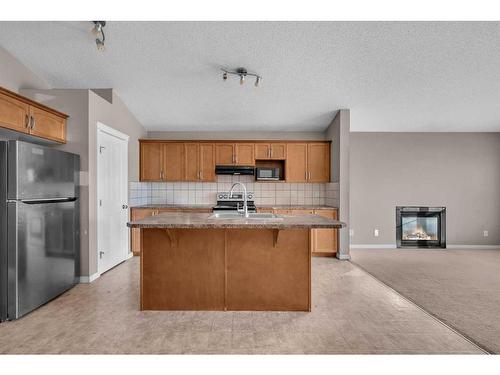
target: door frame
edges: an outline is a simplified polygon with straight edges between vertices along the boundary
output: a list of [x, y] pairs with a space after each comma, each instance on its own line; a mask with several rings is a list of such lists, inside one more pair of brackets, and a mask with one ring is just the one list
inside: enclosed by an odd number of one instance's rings
[[[96, 247], [97, 273], [100, 274], [107, 271], [103, 271], [100, 269], [99, 254], [99, 250], [100, 226], [98, 225], [100, 221], [99, 198], [99, 155], [100, 151], [99, 138], [99, 133], [103, 133], [114, 137], [125, 143], [125, 167], [124, 169], [126, 185], [125, 189], [126, 193], [126, 203], [128, 206], [128, 151], [129, 135], [123, 133], [100, 122], [97, 122], [96, 133], [96, 194], [97, 198], [96, 203], [96, 218], [97, 226], [96, 230], [97, 234], [96, 243]], [[126, 240], [125, 244], [126, 244], [121, 261], [124, 261], [130, 258], [133, 254], [130, 248], [130, 235], [126, 234], [125, 236]], [[129, 214], [127, 210], [127, 218]]]

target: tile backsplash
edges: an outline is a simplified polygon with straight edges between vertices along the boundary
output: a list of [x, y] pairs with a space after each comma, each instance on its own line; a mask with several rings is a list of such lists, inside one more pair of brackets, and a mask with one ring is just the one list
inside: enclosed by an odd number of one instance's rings
[[129, 182], [129, 205], [133, 206], [145, 204], [188, 204], [192, 205], [203, 204], [216, 205], [216, 192], [221, 191], [229, 191], [233, 183], [237, 181], [243, 182], [249, 192], [254, 192], [256, 205], [324, 205], [338, 207], [339, 189], [338, 183], [272, 183], [256, 182], [253, 176], [219, 175], [216, 182]]

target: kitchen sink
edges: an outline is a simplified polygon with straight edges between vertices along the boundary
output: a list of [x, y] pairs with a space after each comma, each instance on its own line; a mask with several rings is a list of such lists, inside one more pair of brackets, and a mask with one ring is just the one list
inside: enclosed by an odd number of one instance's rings
[[220, 212], [222, 213], [217, 212], [209, 216], [208, 219], [223, 219], [227, 220], [234, 219], [244, 219], [249, 220], [253, 219], [257, 220], [282, 220], [284, 216], [271, 213], [249, 213], [249, 217], [245, 218], [242, 214], [234, 212]]

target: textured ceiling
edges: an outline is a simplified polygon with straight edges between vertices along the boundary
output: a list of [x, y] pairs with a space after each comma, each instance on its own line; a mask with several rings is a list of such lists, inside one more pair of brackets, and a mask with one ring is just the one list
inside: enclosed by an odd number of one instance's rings
[[[114, 88], [139, 120], [150, 130], [208, 131], [215, 130], [317, 131], [325, 129], [338, 108], [351, 109], [351, 128], [355, 131], [500, 131], [500, 22], [486, 22], [427, 23], [417, 22], [109, 22], [105, 29], [107, 50], [103, 53], [97, 53], [88, 22], [0, 22], [0, 44], [54, 88]], [[241, 87], [235, 78], [222, 82], [220, 66], [231, 68], [243, 66], [264, 76], [261, 87], [255, 88], [251, 80]]]

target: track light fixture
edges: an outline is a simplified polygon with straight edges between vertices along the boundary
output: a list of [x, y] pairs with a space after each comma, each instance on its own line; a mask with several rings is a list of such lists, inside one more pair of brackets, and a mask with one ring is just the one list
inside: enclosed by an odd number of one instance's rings
[[234, 75], [238, 76], [240, 81], [240, 85], [243, 85], [245, 81], [247, 76], [251, 76], [256, 78], [255, 83], [255, 87], [258, 87], [262, 79], [262, 77], [256, 73], [252, 73], [248, 72], [246, 68], [240, 67], [233, 71], [222, 68], [221, 69], [223, 72], [223, 80], [226, 81], [228, 77], [228, 75]]
[[103, 52], [105, 49], [105, 36], [103, 28], [105, 27], [106, 23], [106, 21], [92, 21], [94, 25], [93, 30], [92, 28], [92, 33], [96, 38], [95, 40], [97, 49], [98, 51]]

